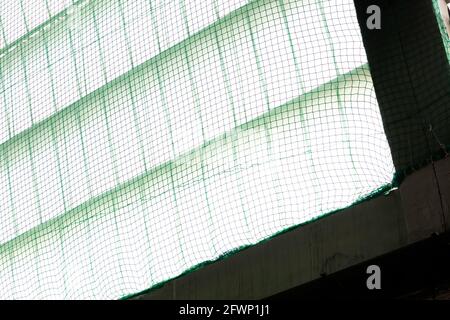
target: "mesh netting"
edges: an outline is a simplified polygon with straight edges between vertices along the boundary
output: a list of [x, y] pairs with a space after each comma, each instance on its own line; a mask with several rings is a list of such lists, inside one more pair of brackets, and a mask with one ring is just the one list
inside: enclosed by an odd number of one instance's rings
[[65, 1], [41, 0], [27, 3], [12, 0], [1, 6], [0, 93], [0, 298], [45, 298], [116, 298], [151, 287], [205, 261], [212, 260], [233, 249], [258, 242], [280, 231], [350, 205], [391, 182], [394, 170], [380, 115], [352, 0], [253, 0], [121, 1], [117, 0]]
[[450, 63], [450, 21], [449, 17], [450, 13], [450, 0], [433, 0], [433, 5], [437, 19], [442, 38], [444, 43], [444, 47], [449, 61]]

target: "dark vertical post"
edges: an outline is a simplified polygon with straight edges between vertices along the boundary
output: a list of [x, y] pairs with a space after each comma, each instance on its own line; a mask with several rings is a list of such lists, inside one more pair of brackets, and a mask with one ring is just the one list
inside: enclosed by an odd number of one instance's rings
[[[387, 137], [390, 145], [395, 166], [399, 172], [416, 168], [430, 162], [432, 156], [445, 154], [445, 148], [450, 142], [450, 69], [441, 34], [431, 0], [354, 0], [376, 92]], [[368, 29], [367, 20], [371, 15], [366, 8], [372, 5], [380, 7], [381, 29]]]

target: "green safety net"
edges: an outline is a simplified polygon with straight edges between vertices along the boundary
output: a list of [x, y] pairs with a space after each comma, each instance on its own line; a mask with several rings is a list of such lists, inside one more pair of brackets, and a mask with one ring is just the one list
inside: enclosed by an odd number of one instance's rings
[[70, 0], [33, 0], [30, 6], [30, 1], [20, 0], [13, 1], [11, 0], [4, 0], [1, 2], [0, 17], [0, 49], [10, 46], [19, 41], [22, 37], [26, 38], [32, 30], [44, 24], [52, 18], [56, 17], [72, 5], [77, 3], [80, 1]]
[[[446, 0], [433, 0], [433, 6], [436, 16], [445, 49], [449, 63], [450, 63], [450, 22], [449, 18], [450, 14], [450, 1]], [[448, 24], [448, 26], [445, 25]]]
[[2, 0], [0, 15], [2, 44], [0, 53], [0, 299], [85, 299], [118, 298], [149, 288], [174, 277], [206, 261], [212, 261], [237, 248], [257, 243], [279, 232], [358, 202], [381, 188], [389, 187], [395, 171], [383, 127], [352, 0], [140, 0], [128, 1], [118, 0], [64, 1], [54, 8], [56, 1], [44, 0], [30, 2], [10, 0], [4, 8]]

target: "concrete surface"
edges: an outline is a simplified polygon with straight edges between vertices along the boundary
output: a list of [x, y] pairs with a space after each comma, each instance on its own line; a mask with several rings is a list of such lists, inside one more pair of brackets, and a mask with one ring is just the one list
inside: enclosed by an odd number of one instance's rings
[[[450, 67], [431, 0], [354, 0], [355, 5], [377, 97], [387, 137], [390, 145], [395, 166], [398, 171], [422, 166], [433, 153], [442, 152], [441, 145], [450, 145]], [[370, 30], [365, 26], [369, 15], [365, 12], [369, 5], [378, 5], [381, 10], [381, 30]]]
[[[319, 278], [323, 274], [331, 274], [423, 239], [427, 239], [434, 233], [442, 233], [449, 228], [450, 180], [450, 158], [435, 162], [438, 180], [431, 164], [407, 177], [399, 189], [362, 203], [278, 236], [270, 240], [240, 252], [226, 259], [214, 263], [196, 271], [171, 281], [161, 288], [134, 298], [139, 299], [261, 299]], [[437, 183], [439, 183], [442, 197], [442, 202], [437, 190]], [[444, 217], [440, 203], [444, 203]], [[445, 216], [446, 228], [443, 223]]]

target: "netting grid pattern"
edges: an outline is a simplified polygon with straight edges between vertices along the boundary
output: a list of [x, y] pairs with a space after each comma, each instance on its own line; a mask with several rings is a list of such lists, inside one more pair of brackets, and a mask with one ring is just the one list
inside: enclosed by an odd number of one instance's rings
[[[258, 242], [280, 231], [349, 205], [392, 181], [394, 170], [375, 95], [352, 0], [245, 0], [124, 1], [118, 0], [67, 1], [56, 7], [48, 0], [28, 3], [11, 0], [0, 12], [0, 299], [85, 299], [116, 298], [145, 289], [175, 276], [203, 261], [212, 260], [234, 248]], [[31, 23], [29, 17], [33, 11], [44, 12]]]
[[[433, 7], [435, 11], [436, 17], [440, 31], [443, 40], [443, 44], [447, 55], [447, 57], [450, 64], [450, 36], [447, 31], [446, 25], [444, 24], [448, 23], [444, 21], [441, 11], [440, 4], [440, 0], [433, 0]], [[449, 4], [447, 4], [448, 11], [450, 14], [450, 2]]]

